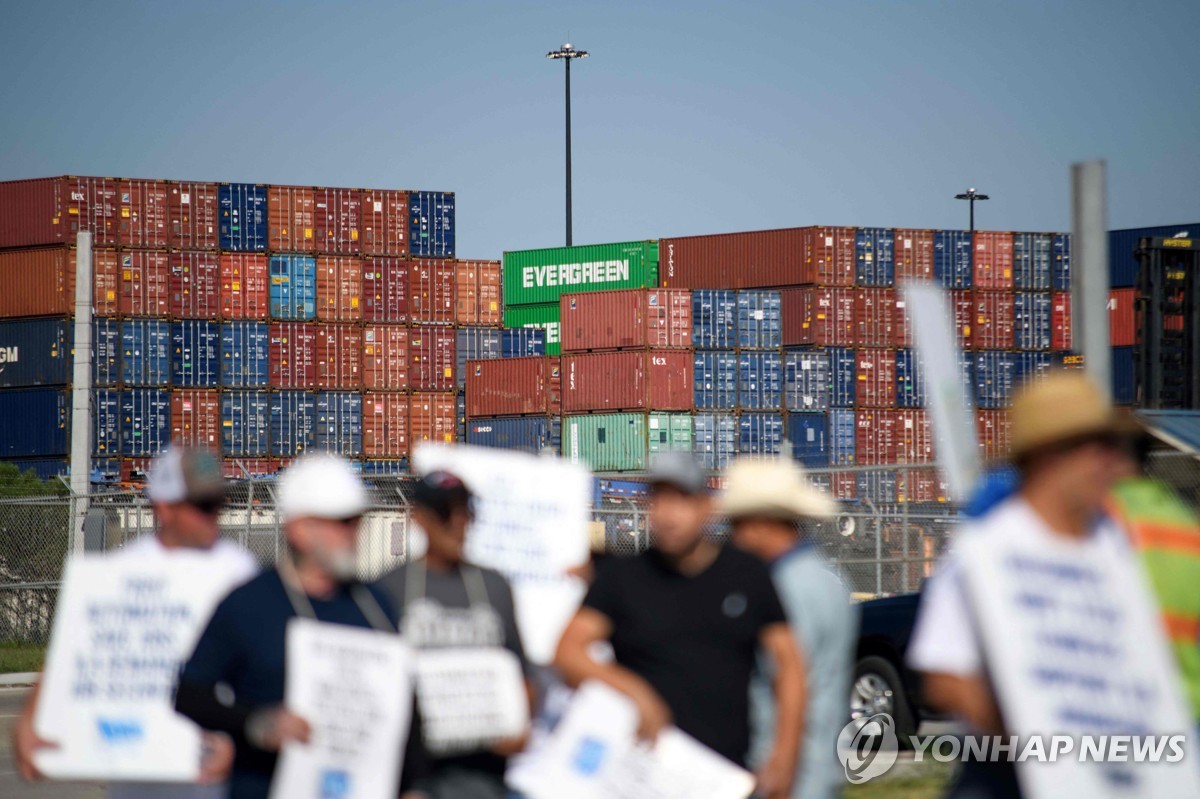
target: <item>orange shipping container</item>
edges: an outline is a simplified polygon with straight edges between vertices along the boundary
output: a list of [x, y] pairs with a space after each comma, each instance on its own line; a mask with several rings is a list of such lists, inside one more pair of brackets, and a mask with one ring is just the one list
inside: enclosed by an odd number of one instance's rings
[[220, 282], [221, 318], [229, 320], [262, 320], [268, 318], [269, 304], [269, 277], [267, 256], [262, 254], [234, 253], [222, 252], [220, 256]]
[[1014, 286], [1013, 271], [1013, 236], [1011, 232], [986, 231], [976, 231], [974, 235], [974, 252], [973, 256], [974, 270], [973, 288], [987, 290], [1012, 290]]
[[974, 328], [974, 301], [970, 290], [952, 290], [948, 292], [958, 346], [962, 349], [970, 349]]
[[895, 229], [894, 234], [894, 258], [895, 278], [898, 283], [903, 280], [934, 280], [934, 231], [921, 229]]
[[560, 360], [556, 357], [524, 357], [489, 360], [468, 361], [466, 365], [466, 416], [471, 417], [537, 415], [542, 416], [557, 416], [561, 409], [561, 381]]
[[118, 253], [114, 250], [93, 249], [93, 313], [98, 316], [115, 316], [119, 314], [119, 300], [121, 284]]
[[409, 455], [409, 398], [406, 394], [392, 393], [365, 392], [362, 403], [363, 455], [370, 458], [403, 458]]
[[855, 284], [856, 264], [856, 229], [852, 227], [813, 227], [807, 229], [805, 240], [805, 276], [821, 286], [851, 286]]
[[219, 245], [218, 208], [218, 191], [216, 183], [179, 183], [173, 182], [169, 184], [168, 203], [169, 246], [173, 249], [190, 250], [216, 250]]
[[75, 282], [75, 251], [66, 247], [50, 247], [35, 249], [0, 251], [0, 312], [0, 318], [68, 314], [73, 310]]
[[560, 337], [562, 352], [596, 351], [635, 348], [660, 348], [691, 349], [693, 336], [692, 291], [685, 289], [633, 289], [562, 295], [560, 302]]
[[409, 338], [409, 383], [413, 389], [423, 391], [453, 391], [456, 386], [454, 370], [456, 363], [456, 332], [451, 328], [431, 326], [413, 327]]
[[1110, 341], [1110, 346], [1134, 346], [1137, 342], [1137, 317], [1135, 309], [1137, 290], [1133, 288], [1111, 289], [1108, 302]]
[[455, 318], [456, 299], [455, 288], [455, 262], [448, 260], [421, 259], [409, 261], [409, 281], [408, 304], [410, 319], [415, 323], [453, 325]]
[[167, 181], [151, 180], [123, 179], [119, 182], [118, 197], [118, 244], [123, 247], [154, 249], [165, 249], [170, 245], [168, 216], [169, 192]]
[[454, 395], [437, 393], [415, 393], [410, 396], [409, 414], [410, 434], [410, 445], [414, 448], [422, 442], [451, 443], [456, 440], [457, 418]]
[[409, 362], [409, 329], [403, 326], [379, 324], [368, 324], [362, 330], [362, 376], [364, 389], [399, 391], [409, 388], [408, 366]]
[[169, 316], [170, 284], [168, 254], [164, 252], [122, 252], [119, 257], [120, 284], [119, 299], [119, 314], [126, 316], [164, 317]]
[[315, 245], [315, 201], [313, 189], [307, 187], [270, 185], [267, 189], [268, 249], [275, 252], [291, 252], [304, 253], [313, 252]]
[[316, 327], [316, 388], [321, 389], [355, 390], [361, 388], [363, 376], [362, 367], [363, 345], [361, 328], [350, 324], [323, 324]]
[[361, 192], [361, 218], [360, 229], [362, 254], [390, 256], [407, 256], [409, 219], [408, 206], [408, 192], [399, 190], [376, 190], [368, 189]]
[[170, 300], [169, 313], [173, 318], [190, 319], [216, 319], [220, 313], [220, 260], [217, 253], [207, 252], [173, 252], [168, 255]]
[[501, 300], [502, 270], [500, 261], [456, 261], [456, 320], [458, 325], [481, 326], [499, 326], [502, 321], [503, 309]]
[[67, 176], [61, 177], [0, 182], [0, 248], [23, 247], [60, 243], [73, 244], [79, 231], [93, 232], [93, 247], [109, 247], [117, 245], [117, 180], [112, 178]]
[[316, 260], [316, 318], [325, 321], [351, 322], [361, 320], [363, 315], [362, 299], [363, 281], [362, 264], [358, 258], [349, 256], [318, 256]]
[[220, 448], [220, 397], [218, 390], [178, 389], [171, 392], [171, 409], [172, 443], [189, 446], [206, 447], [215, 450]]
[[410, 266], [408, 261], [394, 258], [364, 258], [362, 262], [363, 278], [363, 318], [370, 322], [403, 323], [409, 321], [409, 306], [408, 299]]
[[317, 187], [313, 190], [315, 202], [315, 247], [317, 252], [332, 254], [357, 254], [360, 250], [358, 226], [360, 222], [360, 193], [358, 189]]
[[[809, 231], [806, 227], [787, 229], [716, 234], [665, 239], [659, 240], [659, 280], [662, 287], [694, 289], [720, 288], [731, 289], [757, 288], [806, 284], [815, 282], [815, 274], [806, 264], [806, 246]], [[850, 258], [853, 265], [854, 243], [852, 234], [850, 240]]]

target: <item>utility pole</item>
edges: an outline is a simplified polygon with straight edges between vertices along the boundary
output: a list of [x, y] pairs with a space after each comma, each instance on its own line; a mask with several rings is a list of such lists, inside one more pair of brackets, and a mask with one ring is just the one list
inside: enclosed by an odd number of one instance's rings
[[586, 58], [590, 55], [587, 51], [577, 50], [570, 43], [566, 43], [558, 50], [547, 53], [547, 58], [555, 60], [563, 60], [565, 64], [565, 213], [566, 232], [565, 241], [566, 246], [572, 246], [572, 165], [571, 142], [571, 103], [570, 64], [572, 60]]

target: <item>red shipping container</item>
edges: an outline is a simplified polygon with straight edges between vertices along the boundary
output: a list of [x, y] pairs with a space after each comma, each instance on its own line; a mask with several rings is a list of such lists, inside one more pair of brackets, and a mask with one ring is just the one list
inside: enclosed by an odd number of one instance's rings
[[972, 294], [969, 290], [952, 290], [948, 292], [958, 345], [960, 349], [970, 349], [972, 340], [974, 315], [974, 300]]
[[164, 252], [124, 252], [119, 254], [120, 270], [119, 313], [125, 316], [165, 317], [169, 315], [170, 297], [170, 283], [168, 254]]
[[1014, 286], [1013, 274], [1014, 270], [1013, 237], [1012, 232], [976, 231], [974, 235], [974, 277], [973, 288], [985, 290], [1012, 290]]
[[899, 502], [918, 503], [944, 503], [948, 501], [948, 487], [936, 469], [928, 468], [920, 469], [904, 469], [898, 470], [897, 479], [897, 498]]
[[894, 324], [896, 346], [901, 347], [912, 347], [912, 327], [904, 292], [899, 289], [895, 289]]
[[362, 299], [363, 268], [358, 258], [347, 256], [318, 256], [316, 260], [316, 316], [319, 320], [350, 322], [361, 320], [363, 316]]
[[501, 324], [503, 315], [502, 292], [502, 269], [500, 261], [456, 261], [456, 320], [458, 325], [483, 326], [497, 326]]
[[363, 328], [363, 385], [365, 389], [388, 390], [404, 390], [409, 388], [409, 331], [407, 327], [395, 325], [369, 324]]
[[453, 261], [447, 260], [422, 259], [409, 261], [409, 272], [408, 307], [411, 321], [432, 324], [454, 324], [456, 306], [455, 277], [456, 268]]
[[316, 326], [316, 388], [323, 390], [339, 389], [346, 390], [357, 390], [363, 386], [363, 341], [361, 328], [351, 324], [321, 324]]
[[317, 252], [332, 254], [356, 254], [360, 252], [359, 232], [358, 227], [360, 220], [360, 194], [358, 189], [318, 187], [314, 189], [315, 207], [315, 248]]
[[269, 185], [267, 190], [268, 249], [274, 252], [291, 252], [304, 253], [313, 252], [315, 245], [315, 199], [313, 190], [308, 187]]
[[311, 323], [291, 322], [271, 322], [269, 329], [269, 342], [268, 355], [270, 371], [269, 386], [275, 388], [313, 389], [315, 385], [316, 367], [315, 369], [317, 325]]
[[666, 289], [635, 289], [563, 295], [560, 300], [560, 338], [562, 353], [636, 348], [690, 349], [692, 344], [692, 303], [690, 290]]
[[830, 493], [833, 498], [839, 500], [854, 500], [857, 496], [857, 477], [855, 472], [830, 472]]
[[973, 317], [974, 326], [971, 335], [971, 345], [974, 349], [1003, 350], [1013, 349], [1015, 345], [1015, 308], [1014, 295], [1010, 292], [984, 291], [974, 291], [972, 295]]
[[934, 462], [934, 436], [931, 419], [925, 409], [902, 409], [896, 411], [897, 417], [896, 433], [897, 445], [897, 463], [922, 464]]
[[896, 298], [898, 293], [893, 288], [863, 288], [855, 291], [855, 345], [861, 347], [892, 347], [901, 346], [903, 335], [896, 325], [897, 317], [904, 320], [902, 308], [898, 314]]
[[119, 260], [118, 254], [115, 250], [93, 249], [93, 313], [98, 316], [115, 316], [119, 314], [119, 299], [121, 287]]
[[260, 458], [232, 458], [222, 460], [222, 473], [227, 480], [245, 480], [249, 478], [265, 477], [275, 474], [289, 461]]
[[898, 285], [902, 280], [915, 280], [932, 281], [934, 277], [934, 231], [923, 229], [895, 229], [894, 234], [894, 257], [895, 279]]
[[218, 202], [217, 183], [185, 182], [170, 182], [168, 194], [168, 233], [169, 245], [172, 249], [191, 250], [216, 250], [219, 246]]
[[859, 409], [856, 413], [856, 462], [861, 465], [893, 465], [897, 459], [897, 428], [898, 416], [895, 410], [869, 409]]
[[782, 339], [783, 346], [808, 345], [849, 347], [854, 345], [856, 334], [855, 328], [856, 294], [853, 288], [808, 287], [804, 288], [785, 289], [781, 291]]
[[406, 394], [366, 392], [362, 398], [363, 455], [370, 458], [406, 458], [409, 454], [409, 398]]
[[154, 458], [127, 458], [121, 460], [119, 464], [119, 481], [123, 484], [144, 485]]
[[805, 250], [806, 256], [805, 272], [812, 275], [813, 282], [823, 286], [851, 286], [855, 284], [856, 266], [856, 229], [852, 227], [815, 227], [807, 229]]
[[363, 258], [362, 262], [363, 276], [362, 286], [363, 294], [363, 318], [369, 322], [404, 323], [409, 322], [409, 261], [392, 258]]
[[1137, 316], [1135, 308], [1135, 303], [1137, 296], [1137, 290], [1132, 288], [1110, 290], [1108, 305], [1110, 340], [1110, 346], [1134, 346], [1137, 342]]
[[985, 461], [1001, 461], [1008, 457], [1010, 441], [1010, 419], [1008, 410], [981, 410], [976, 410], [976, 419], [981, 451]]
[[456, 334], [454, 329], [446, 327], [420, 326], [411, 328], [409, 338], [409, 355], [410, 359], [409, 382], [412, 388], [419, 391], [452, 391], [456, 388], [455, 377], [456, 351]]
[[409, 398], [410, 445], [413, 449], [422, 442], [451, 443], [457, 439], [457, 423], [456, 400], [454, 394], [428, 393], [413, 393]]
[[118, 195], [119, 221], [118, 226], [118, 244], [123, 247], [154, 249], [165, 249], [170, 245], [168, 216], [169, 191], [167, 181], [123, 179], [119, 182]]
[[408, 251], [408, 230], [409, 222], [408, 203], [409, 195], [407, 191], [366, 189], [361, 192], [360, 211], [361, 215], [360, 226], [361, 249], [363, 254], [404, 257]]
[[1071, 292], [1053, 292], [1052, 297], [1052, 315], [1051, 346], [1054, 351], [1071, 351], [1073, 344], [1073, 339], [1071, 323]]
[[783, 229], [662, 239], [659, 243], [659, 277], [662, 286], [673, 288], [757, 288], [814, 283], [815, 275], [806, 264], [806, 228]]
[[50, 247], [36, 249], [0, 251], [0, 284], [5, 288], [0, 293], [0, 318], [68, 314], [73, 311], [75, 283], [75, 251], [66, 247]]
[[544, 415], [557, 416], [561, 410], [561, 382], [560, 359], [556, 357], [523, 357], [491, 360], [473, 360], [466, 363], [466, 412], [468, 417]]
[[221, 442], [220, 396], [218, 390], [177, 389], [171, 391], [171, 441], [176, 444], [220, 450]]
[[221, 305], [221, 282], [220, 259], [218, 253], [194, 252], [172, 252], [168, 257], [170, 303], [169, 301], [169, 315], [175, 318], [214, 319], [220, 315]]
[[863, 349], [856, 352], [856, 405], [861, 407], [878, 408], [894, 408], [896, 404], [896, 364], [894, 351], [882, 349]]
[[27, 180], [0, 182], [0, 248], [28, 247], [47, 244], [64, 243], [73, 244], [79, 231], [93, 232], [93, 247], [115, 246], [117, 242], [117, 180], [109, 178], [68, 176]]
[[640, 410], [671, 411], [689, 411], [693, 404], [693, 356], [689, 351], [673, 350], [634, 351], [564, 355], [562, 359], [563, 412]]
[[267, 255], [223, 252], [219, 255], [221, 319], [230, 320], [264, 320], [269, 316], [269, 272]]

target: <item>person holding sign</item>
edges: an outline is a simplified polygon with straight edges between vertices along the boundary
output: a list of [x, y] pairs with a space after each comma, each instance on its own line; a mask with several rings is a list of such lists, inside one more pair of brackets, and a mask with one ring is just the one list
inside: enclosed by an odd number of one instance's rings
[[[204, 617], [185, 617], [174, 604], [170, 634], [186, 647], [173, 654], [176, 662], [185, 658], [213, 604], [230, 588], [250, 579], [259, 569], [249, 552], [219, 536], [218, 516], [225, 499], [225, 483], [218, 458], [209, 450], [173, 446], [152, 463], [145, 491], [155, 515], [156, 531], [102, 557], [96, 564], [107, 573], [116, 567], [151, 575], [163, 573], [170, 566], [181, 566], [192, 574], [202, 569], [206, 586], [194, 593], [204, 609]], [[220, 799], [226, 792], [223, 782], [233, 759], [233, 744], [223, 733], [204, 734], [200, 772], [201, 784], [146, 782], [109, 782], [108, 795], [114, 799], [136, 799], [149, 796], [158, 799]], [[28, 781], [43, 777], [36, 761], [39, 753], [54, 749], [58, 755], [58, 744], [40, 739], [35, 727], [43, 685], [35, 687], [14, 730], [12, 751], [19, 774]], [[144, 674], [142, 694], [149, 693], [153, 679], [162, 678], [161, 693], [168, 698], [177, 670], [171, 667], [158, 675]], [[164, 591], [156, 596], [137, 600], [144, 617], [165, 602], [179, 603], [180, 598]], [[51, 721], [81, 726], [85, 710], [76, 706], [77, 718]], [[128, 719], [144, 711], [131, 702], [126, 705]], [[77, 641], [87, 630], [70, 630], [71, 637]], [[163, 711], [169, 711], [169, 701], [163, 701]], [[207, 594], [207, 605], [198, 594]], [[182, 630], [179, 624], [195, 624]], [[93, 648], [89, 655], [101, 655]]]
[[[234, 591], [220, 603], [181, 673], [175, 708], [205, 728], [232, 736], [237, 748], [230, 781], [230, 799], [267, 799], [281, 749], [313, 741], [316, 719], [303, 718], [284, 705], [285, 681], [298, 675], [288, 674], [296, 621], [388, 632], [387, 639], [396, 640], [395, 617], [384, 594], [357, 582], [356, 545], [361, 517], [368, 505], [365, 487], [346, 460], [328, 455], [302, 457], [281, 477], [277, 496], [289, 552], [274, 568]], [[398, 705], [370, 708], [372, 686], [364, 681], [351, 686], [355, 707], [345, 707], [342, 729], [362, 732], [353, 746], [369, 746], [374, 726], [394, 726], [395, 717], [409, 713], [410, 696]], [[395, 749], [393, 758], [370, 764], [373, 770], [391, 775], [402, 761], [405, 767], [400, 785], [405, 788], [421, 754], [411, 745]], [[338, 771], [330, 783], [311, 787], [311, 797], [345, 795], [337, 791], [364, 775]], [[364, 728], [360, 723], [369, 713], [385, 714]], [[312, 623], [304, 627], [304, 641], [311, 641]]]
[[[776, 663], [775, 698], [778, 716], [774, 740], [758, 774], [758, 791], [765, 797], [787, 797], [793, 782], [804, 712], [804, 668], [767, 567], [754, 556], [712, 542], [703, 533], [714, 509], [705, 474], [687, 453], [668, 453], [656, 458], [651, 470], [652, 494], [650, 514], [653, 548], [637, 557], [619, 558], [599, 564], [590, 591], [561, 638], [555, 662], [570, 686], [597, 679], [632, 698], [639, 716], [638, 734], [651, 741], [671, 723], [734, 764], [745, 764], [750, 748], [749, 691], [760, 648]], [[599, 662], [593, 656], [594, 644], [610, 641], [616, 662]]]
[[530, 691], [527, 676], [530, 672], [517, 626], [510, 586], [498, 572], [473, 565], [464, 559], [464, 547], [473, 517], [473, 495], [457, 475], [436, 470], [416, 481], [412, 497], [412, 519], [425, 531], [428, 543], [426, 554], [386, 574], [378, 583], [396, 604], [404, 639], [417, 650], [417, 689], [426, 746], [429, 752], [428, 776], [417, 784], [420, 791], [435, 799], [503, 799], [507, 794], [504, 779], [508, 756], [522, 750], [528, 731]]

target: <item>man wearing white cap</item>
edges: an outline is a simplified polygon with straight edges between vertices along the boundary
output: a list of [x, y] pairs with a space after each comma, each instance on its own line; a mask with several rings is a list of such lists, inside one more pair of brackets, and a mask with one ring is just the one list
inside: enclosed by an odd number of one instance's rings
[[[230, 799], [266, 799], [280, 748], [288, 741], [307, 741], [311, 730], [307, 722], [284, 707], [286, 631], [290, 618], [299, 617], [330, 623], [395, 632], [395, 616], [383, 594], [356, 581], [356, 545], [361, 516], [368, 507], [366, 489], [347, 461], [328, 455], [300, 458], [280, 480], [278, 502], [289, 552], [278, 565], [231, 593], [218, 607], [181, 674], [175, 708], [207, 729], [228, 733], [237, 746], [230, 784]], [[412, 762], [411, 753], [405, 757], [406, 769]]]
[[[250, 553], [219, 535], [218, 516], [225, 499], [225, 483], [216, 454], [206, 449], [173, 446], [157, 458], [151, 466], [145, 491], [155, 515], [156, 528], [153, 535], [145, 535], [107, 557], [145, 561], [169, 558], [175, 553], [201, 553], [206, 557], [209, 578], [231, 588], [246, 581], [259, 570]], [[219, 799], [227, 794], [223, 783], [233, 756], [232, 745], [226, 736], [208, 733], [204, 740], [204, 759], [201, 770], [202, 785], [153, 783], [114, 783], [109, 785], [109, 797], [113, 799]], [[37, 737], [33, 725], [40, 688], [35, 687], [14, 730], [13, 753], [19, 773], [28, 780], [41, 778], [34, 763], [34, 752], [41, 747], [54, 745]]]
[[[846, 581], [803, 530], [805, 520], [829, 518], [837, 511], [834, 501], [808, 483], [799, 467], [786, 460], [740, 460], [728, 470], [720, 510], [730, 519], [735, 544], [770, 563], [772, 577], [805, 661], [806, 692], [804, 735], [797, 774], [790, 796], [800, 799], [829, 799], [840, 795], [845, 777], [836, 756], [836, 739], [845, 722], [858, 622]], [[751, 765], [761, 762], [768, 752], [777, 722], [769, 678], [775, 667], [768, 662], [752, 684], [751, 703], [753, 726]]]

